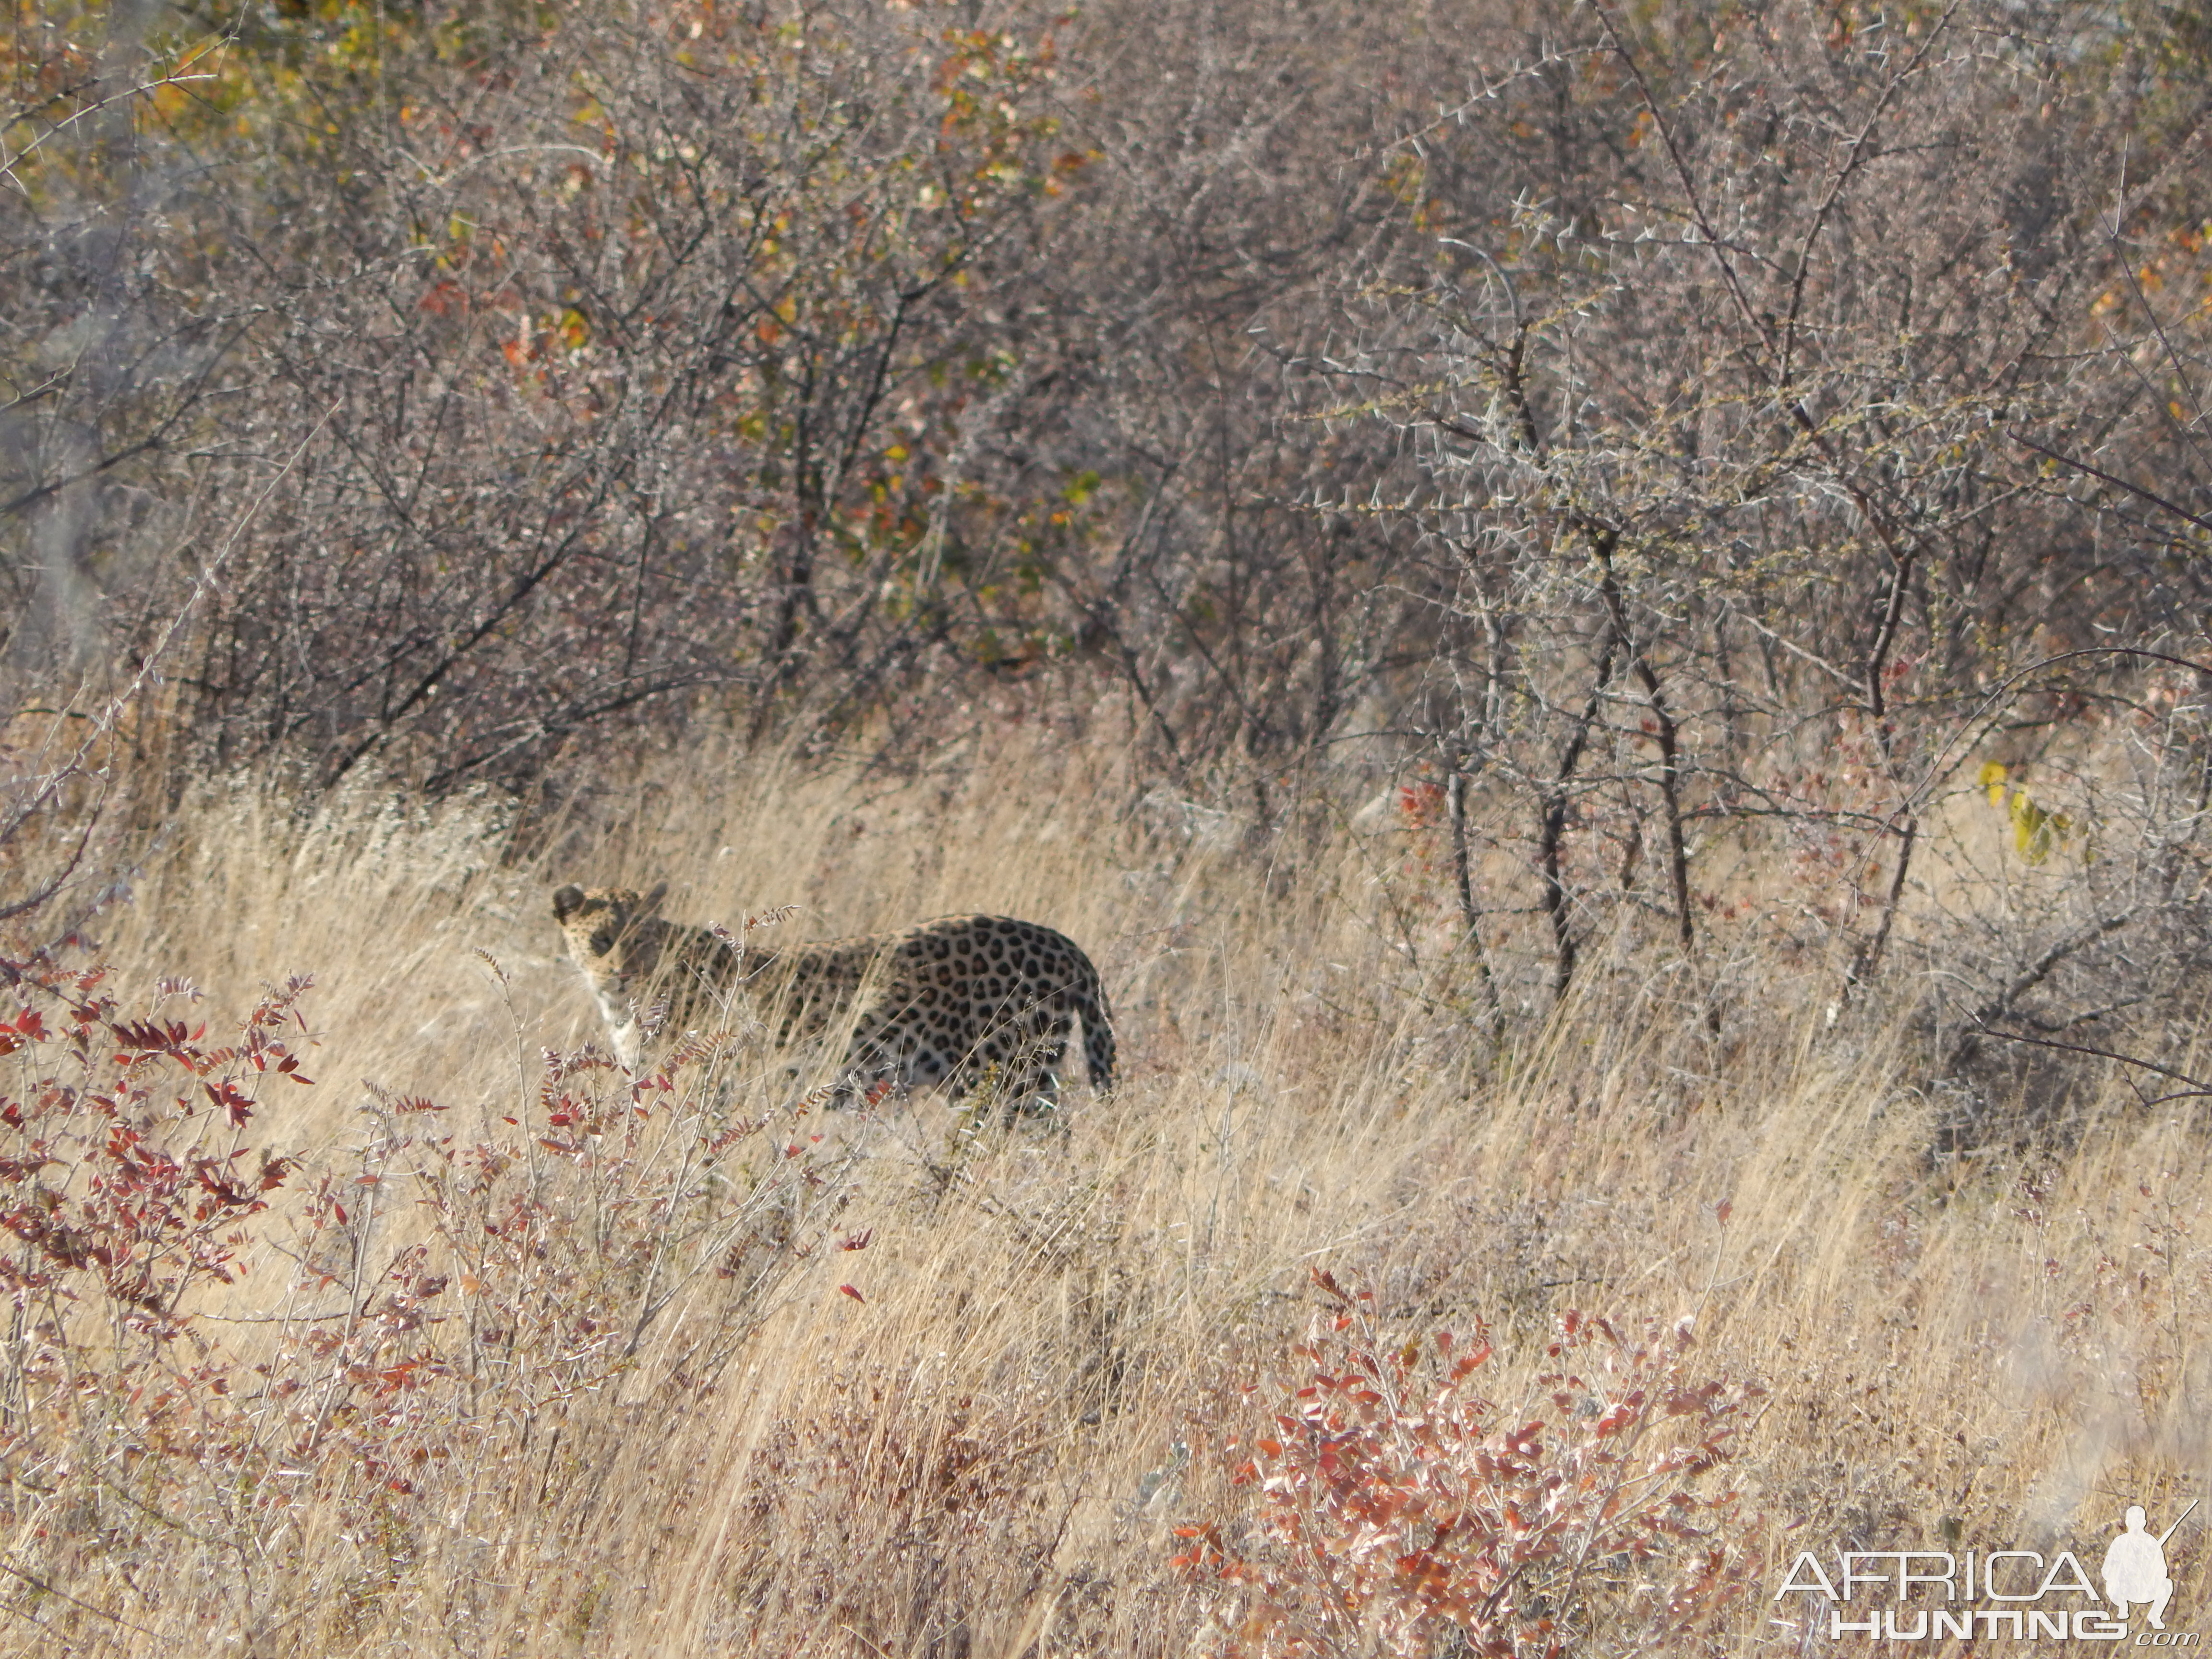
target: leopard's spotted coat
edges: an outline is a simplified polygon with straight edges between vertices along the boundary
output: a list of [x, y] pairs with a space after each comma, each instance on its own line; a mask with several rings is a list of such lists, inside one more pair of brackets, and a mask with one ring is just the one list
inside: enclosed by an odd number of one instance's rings
[[1109, 1012], [1097, 972], [1082, 950], [1059, 932], [1037, 924], [994, 915], [943, 916], [899, 933], [743, 951], [708, 929], [672, 922], [656, 914], [666, 884], [642, 896], [632, 890], [560, 887], [552, 900], [569, 952], [595, 991], [618, 1056], [635, 1071], [645, 1048], [640, 1011], [665, 1003], [666, 1030], [718, 1024], [729, 1001], [740, 996], [775, 1023], [778, 1046], [818, 1034], [859, 1004], [839, 1082], [842, 1091], [884, 1081], [904, 1089], [942, 1085], [956, 1099], [990, 1077], [1011, 1108], [1050, 1103], [1057, 1097], [1059, 1067], [1075, 1021], [1080, 1019], [1088, 1080], [1098, 1093], [1111, 1088], [1116, 1053]]

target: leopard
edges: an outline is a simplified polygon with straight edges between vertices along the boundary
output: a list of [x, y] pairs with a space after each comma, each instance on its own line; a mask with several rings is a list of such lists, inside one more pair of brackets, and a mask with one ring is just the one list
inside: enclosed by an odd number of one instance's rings
[[676, 922], [659, 915], [667, 882], [642, 895], [632, 889], [561, 885], [551, 902], [568, 953], [594, 992], [618, 1061], [635, 1074], [647, 1052], [649, 1006], [665, 1011], [653, 1030], [671, 1034], [722, 1024], [732, 1004], [743, 1001], [774, 1029], [778, 1048], [817, 1036], [849, 1014], [854, 1026], [831, 1091], [836, 1105], [877, 1094], [884, 1085], [902, 1094], [939, 1088], [957, 1103], [988, 1082], [1009, 1115], [1048, 1111], [1058, 1104], [1061, 1066], [1073, 1030], [1079, 1020], [1087, 1078], [1096, 1097], [1114, 1088], [1117, 1048], [1102, 978], [1084, 951], [1065, 934], [1037, 923], [991, 915], [947, 915], [895, 932], [761, 948], [722, 930]]

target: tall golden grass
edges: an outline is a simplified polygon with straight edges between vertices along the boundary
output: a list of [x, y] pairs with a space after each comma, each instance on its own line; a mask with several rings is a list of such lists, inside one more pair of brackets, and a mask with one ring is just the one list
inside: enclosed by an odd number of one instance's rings
[[[264, 982], [312, 973], [313, 1087], [264, 1095], [244, 1138], [301, 1160], [243, 1248], [235, 1284], [203, 1292], [187, 1345], [233, 1378], [222, 1419], [295, 1437], [252, 1367], [301, 1368], [351, 1425], [219, 1492], [139, 1470], [106, 1420], [9, 1495], [0, 1650], [9, 1653], [1043, 1655], [1209, 1651], [1236, 1630], [1237, 1589], [1171, 1567], [1179, 1527], [1239, 1528], [1253, 1512], [1231, 1441], [1265, 1422], [1316, 1305], [1312, 1270], [1370, 1288], [1387, 1343], [1486, 1322], [1498, 1352], [1482, 1386], [1507, 1420], [1541, 1415], [1547, 1335], [1571, 1307], [1630, 1324], [1694, 1320], [1701, 1364], [1771, 1391], [1737, 1450], [1744, 1544], [1771, 1564], [1715, 1642], [1748, 1652], [1824, 1645], [1801, 1600], [1769, 1600], [1799, 1548], [2102, 1547], [2130, 1502], [2175, 1514], [2212, 1464], [2204, 1141], [2186, 1102], [2146, 1112], [2122, 1092], [2093, 1103], [2074, 1139], [1941, 1156], [1909, 1030], [1832, 1012], [1814, 975], [1777, 974], [1711, 1034], [1686, 998], [1594, 973], [1577, 1001], [1493, 1051], [1446, 926], [1407, 933], [1376, 897], [1412, 903], [1427, 878], [1401, 842], [1346, 828], [1274, 841], [1136, 790], [1107, 757], [1008, 743], [1000, 754], [915, 779], [692, 751], [517, 842], [489, 799], [417, 808], [362, 787], [305, 811], [248, 787], [195, 798], [168, 823], [100, 942], [127, 1007], [179, 975], [205, 991], [191, 1018], [232, 1018]], [[594, 1154], [562, 1153], [538, 1092], [542, 1054], [597, 1039], [598, 1012], [558, 946], [551, 886], [667, 879], [671, 915], [730, 924], [781, 903], [805, 907], [776, 927], [829, 935], [973, 908], [1044, 921], [1085, 945], [1114, 998], [1123, 1063], [1116, 1093], [1001, 1130], [929, 1096], [861, 1114], [793, 1113], [824, 1061], [737, 1048], [698, 1062], [689, 1117], [629, 1118], [618, 1088]], [[429, 1203], [428, 1135], [507, 1142], [552, 1207], [502, 1272], [536, 1314], [488, 1347], [482, 1373], [386, 1387], [313, 1334], [355, 1328], [396, 1259], [452, 1281], [421, 1304], [459, 1329], [493, 1270], [467, 1206]], [[2212, 1593], [2194, 1529], [2170, 1546], [2184, 1629]], [[680, 1216], [623, 1206], [678, 1164], [692, 1172]], [[722, 1165], [697, 1162], [700, 1136], [751, 1115], [768, 1122]], [[343, 1224], [309, 1204], [322, 1177], [352, 1205]], [[1585, 1651], [1634, 1644], [1602, 1621], [1577, 1638]], [[410, 1095], [446, 1109], [395, 1117]]]

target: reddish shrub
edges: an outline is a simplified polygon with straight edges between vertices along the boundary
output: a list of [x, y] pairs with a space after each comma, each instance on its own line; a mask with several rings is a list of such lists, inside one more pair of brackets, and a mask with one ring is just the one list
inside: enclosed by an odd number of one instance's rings
[[1537, 1379], [1552, 1408], [1547, 1419], [1504, 1413], [1471, 1389], [1494, 1352], [1481, 1326], [1464, 1342], [1446, 1331], [1388, 1347], [1379, 1335], [1370, 1291], [1348, 1292], [1317, 1271], [1327, 1305], [1298, 1351], [1302, 1364], [1269, 1433], [1230, 1447], [1235, 1482], [1258, 1490], [1258, 1514], [1241, 1538], [1221, 1522], [1178, 1528], [1188, 1546], [1175, 1565], [1237, 1597], [1224, 1650], [1242, 1655], [1545, 1655], [1663, 1645], [1677, 1651], [1708, 1633], [1747, 1590], [1757, 1528], [1721, 1471], [1759, 1387], [1692, 1376], [1689, 1322], [1630, 1340], [1603, 1319], [1568, 1312], [1547, 1352], [1553, 1365]]
[[[226, 1042], [167, 1012], [191, 988], [165, 982], [152, 1010], [125, 1014], [97, 969], [0, 956], [0, 1283], [14, 1313], [0, 1340], [0, 1516], [26, 1544], [19, 1562], [149, 1607], [204, 1584], [216, 1593], [185, 1621], [250, 1616], [220, 1606], [222, 1587], [280, 1572], [390, 1588], [475, 1486], [498, 1479], [537, 1422], [629, 1369], [653, 1322], [679, 1294], [706, 1308], [720, 1340], [688, 1360], [678, 1388], [708, 1387], [783, 1266], [825, 1241], [839, 1195], [809, 1135], [760, 1133], [787, 1115], [731, 1115], [714, 1073], [721, 1041], [687, 1039], [654, 1073], [631, 1080], [596, 1052], [547, 1054], [540, 1083], [480, 1140], [455, 1136], [437, 1102], [371, 1089], [373, 1126], [354, 1165], [312, 1170], [257, 1145], [264, 1087], [278, 1077], [302, 1085], [304, 978], [266, 993]], [[255, 1217], [292, 1267], [251, 1313], [216, 1319], [197, 1291], [235, 1281]], [[262, 1215], [287, 1182], [301, 1188], [283, 1215]], [[340, 1547], [305, 1542], [309, 1516]]]

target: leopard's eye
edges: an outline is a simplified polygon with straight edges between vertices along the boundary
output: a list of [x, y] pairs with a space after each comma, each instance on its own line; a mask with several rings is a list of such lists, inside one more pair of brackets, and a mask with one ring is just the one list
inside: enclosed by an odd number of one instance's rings
[[612, 934], [605, 930], [592, 933], [589, 941], [589, 950], [593, 956], [605, 956], [611, 950], [613, 943]]

